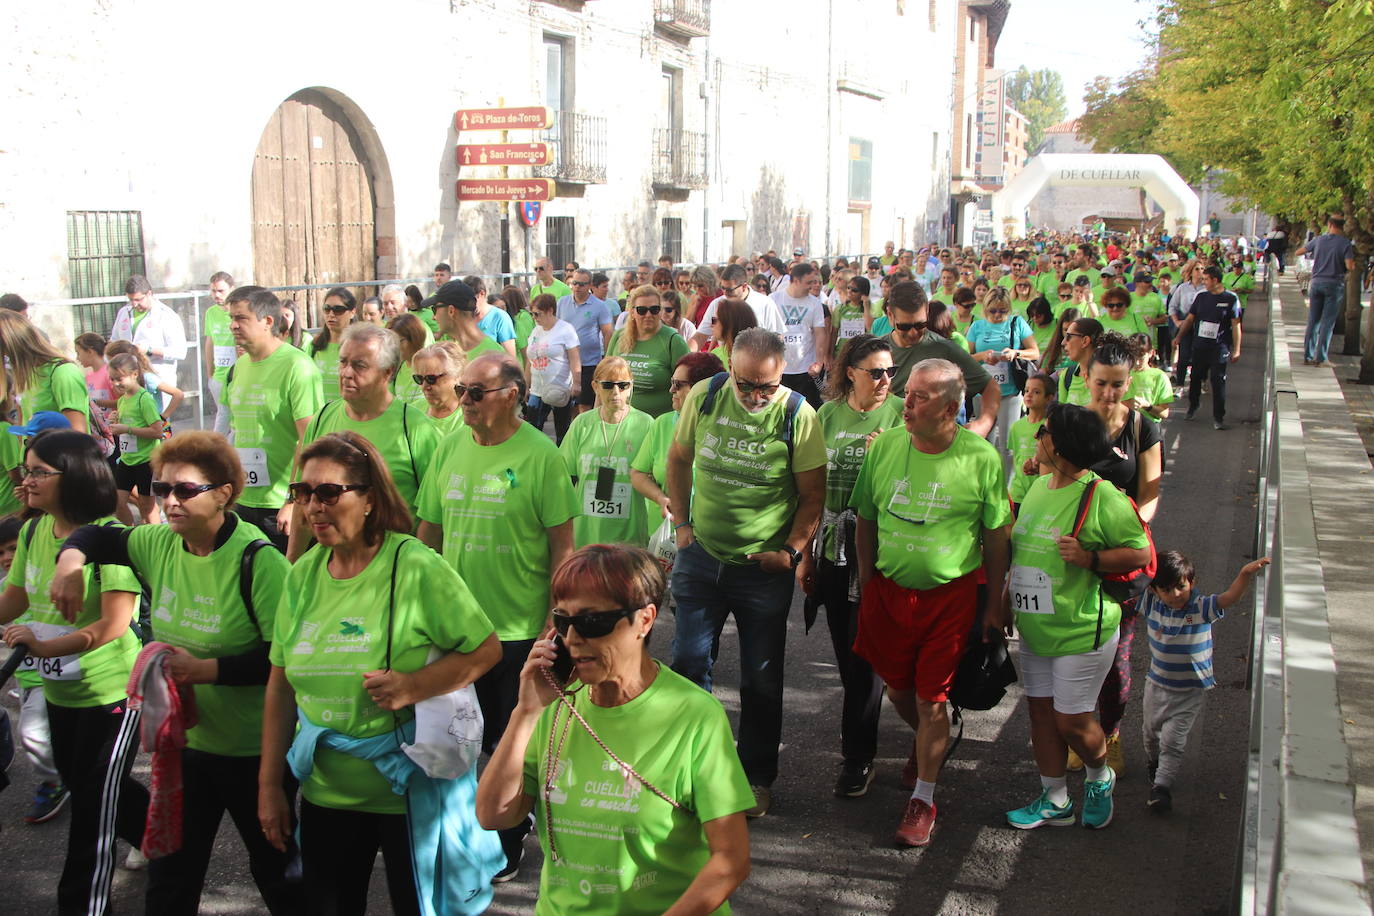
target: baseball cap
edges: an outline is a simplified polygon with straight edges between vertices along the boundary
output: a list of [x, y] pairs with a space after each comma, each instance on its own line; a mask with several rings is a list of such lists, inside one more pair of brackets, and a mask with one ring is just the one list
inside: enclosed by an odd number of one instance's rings
[[7, 428], [11, 434], [22, 437], [32, 437], [43, 431], [61, 429], [71, 429], [71, 424], [69, 420], [64, 414], [54, 411], [37, 411], [25, 425], [11, 425]]
[[461, 308], [466, 305], [476, 305], [476, 293], [469, 285], [460, 280], [451, 280], [440, 286], [436, 293], [423, 301], [423, 307], [430, 308], [453, 306]]
[[870, 269], [875, 269], [881, 267], [881, 262], [879, 258], [875, 256], [872, 256], [867, 259], [867, 267]]
[[1113, 266], [1109, 265], [1102, 268], [1100, 272], [1100, 276], [1106, 276], [1113, 277], [1117, 276], [1117, 271]]
[[798, 247], [794, 248], [792, 254], [796, 257], [800, 257], [804, 255], [804, 249]]
[[1135, 274], [1133, 279], [1135, 283], [1149, 283], [1153, 284], [1154, 280], [1153, 276], [1148, 273], [1141, 272]]

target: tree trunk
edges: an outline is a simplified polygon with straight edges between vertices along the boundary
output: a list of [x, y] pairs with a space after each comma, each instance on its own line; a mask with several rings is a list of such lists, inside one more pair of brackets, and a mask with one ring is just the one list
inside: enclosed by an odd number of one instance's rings
[[1342, 355], [1361, 355], [1360, 336], [1362, 305], [1362, 286], [1364, 274], [1368, 264], [1368, 255], [1362, 250], [1362, 246], [1355, 246], [1354, 251], [1354, 269], [1347, 274], [1345, 289], [1343, 345]]
[[1355, 380], [1358, 384], [1369, 385], [1374, 385], [1374, 308], [1365, 309], [1365, 324], [1363, 336], [1364, 348], [1360, 365], [1359, 376]]

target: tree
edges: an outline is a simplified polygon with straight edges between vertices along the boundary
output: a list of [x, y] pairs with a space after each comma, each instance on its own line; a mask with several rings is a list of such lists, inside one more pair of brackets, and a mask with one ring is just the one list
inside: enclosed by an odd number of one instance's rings
[[1008, 100], [1015, 109], [1025, 116], [1028, 122], [1028, 150], [1033, 153], [1041, 143], [1046, 129], [1063, 120], [1067, 113], [1067, 109], [1062, 76], [1056, 71], [1049, 69], [1030, 70], [1023, 65], [1017, 71], [1006, 78], [1005, 89]]

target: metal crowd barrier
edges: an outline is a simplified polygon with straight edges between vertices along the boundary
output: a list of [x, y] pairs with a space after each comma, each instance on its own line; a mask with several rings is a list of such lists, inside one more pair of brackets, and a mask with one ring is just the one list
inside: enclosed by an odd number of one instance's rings
[[1354, 785], [1337, 692], [1335, 663], [1311, 499], [1307, 456], [1290, 365], [1287, 335], [1271, 263], [1266, 282], [1269, 317], [1258, 486], [1257, 550], [1273, 559], [1257, 585], [1249, 678], [1252, 698], [1246, 797], [1237, 865], [1236, 912], [1249, 916], [1370, 914], [1354, 802]]

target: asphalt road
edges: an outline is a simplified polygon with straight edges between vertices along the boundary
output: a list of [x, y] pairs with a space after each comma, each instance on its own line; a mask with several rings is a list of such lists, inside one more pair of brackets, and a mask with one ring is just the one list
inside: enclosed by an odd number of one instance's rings
[[[890, 708], [884, 710], [877, 778], [865, 799], [841, 801], [830, 794], [839, 761], [839, 681], [823, 622], [804, 635], [799, 600], [791, 617], [782, 769], [770, 815], [751, 823], [752, 875], [732, 900], [735, 912], [781, 914], [1039, 914], [1059, 912], [1195, 916], [1227, 912], [1243, 801], [1249, 701], [1245, 687], [1251, 615], [1246, 601], [1215, 627], [1217, 686], [1191, 739], [1171, 815], [1148, 813], [1139, 699], [1148, 651], [1137, 638], [1136, 692], [1122, 728], [1128, 769], [1118, 786], [1116, 820], [1103, 832], [1069, 829], [1020, 832], [1005, 826], [1003, 813], [1039, 794], [1021, 695], [1015, 689], [996, 711], [969, 714], [963, 743], [944, 771], [936, 797], [940, 817], [929, 848], [899, 851], [890, 842], [907, 796], [897, 782], [910, 745], [910, 732]], [[1253, 557], [1263, 310], [1253, 309], [1246, 320], [1246, 356], [1231, 370], [1229, 431], [1213, 431], [1206, 397], [1196, 422], [1183, 422], [1181, 408], [1165, 423], [1167, 458], [1162, 507], [1153, 532], [1159, 549], [1181, 549], [1195, 560], [1201, 589], [1222, 591], [1242, 563]], [[0, 796], [0, 861], [5, 879], [3, 912], [54, 913], [54, 893], [64, 854], [67, 814], [36, 828], [22, 823], [32, 780], [22, 753], [9, 771], [14, 785]], [[238, 837], [226, 819], [207, 883], [202, 913], [263, 913]], [[498, 891], [493, 913], [529, 913], [536, 893], [539, 855], [532, 838], [522, 875]], [[737, 710], [737, 640], [728, 628], [717, 668], [718, 695], [733, 718]], [[119, 869], [116, 878], [116, 913], [142, 912], [143, 875]], [[369, 913], [389, 913], [380, 865], [374, 873]], [[670, 644], [672, 620], [665, 615], [653, 645], [662, 658]], [[14, 717], [17, 708], [7, 685], [2, 701]], [[1081, 798], [1081, 775], [1070, 777], [1070, 791]], [[146, 756], [135, 771], [147, 780]]]

